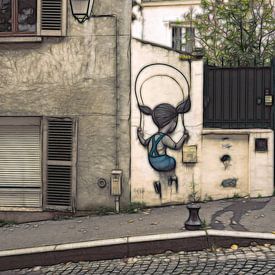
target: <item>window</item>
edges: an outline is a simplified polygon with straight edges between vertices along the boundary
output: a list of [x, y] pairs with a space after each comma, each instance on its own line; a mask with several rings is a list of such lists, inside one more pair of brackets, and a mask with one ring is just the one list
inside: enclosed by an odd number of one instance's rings
[[77, 120], [68, 118], [14, 117], [0, 117], [0, 210], [15, 210], [28, 208], [29, 209], [52, 209], [73, 210], [75, 206], [74, 200], [76, 192], [76, 162], [77, 130]]
[[37, 21], [36, 16], [37, 8], [36, 4], [36, 0], [0, 0], [0, 33], [11, 34], [32, 34], [36, 33], [36, 23]]
[[0, 37], [37, 36], [62, 36], [66, 34], [67, 0], [0, 0]]
[[195, 45], [195, 29], [192, 27], [172, 26], [172, 48], [176, 50], [184, 51], [190, 53], [192, 53], [193, 50]]

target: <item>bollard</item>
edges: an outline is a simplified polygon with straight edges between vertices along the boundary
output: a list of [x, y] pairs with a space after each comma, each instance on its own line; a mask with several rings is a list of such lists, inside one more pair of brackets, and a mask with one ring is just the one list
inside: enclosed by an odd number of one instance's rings
[[192, 203], [192, 204], [187, 205], [187, 209], [189, 210], [189, 217], [187, 221], [185, 223], [185, 229], [188, 230], [200, 230], [202, 227], [202, 222], [199, 216], [199, 211], [201, 207], [200, 205]]

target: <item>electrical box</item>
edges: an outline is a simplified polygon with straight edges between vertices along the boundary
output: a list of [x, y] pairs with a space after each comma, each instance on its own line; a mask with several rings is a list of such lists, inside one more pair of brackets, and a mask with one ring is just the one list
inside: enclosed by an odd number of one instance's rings
[[197, 145], [186, 145], [184, 146], [183, 147], [183, 163], [197, 163]]
[[258, 152], [267, 152], [268, 150], [268, 139], [266, 138], [256, 138], [255, 141], [255, 151]]
[[271, 95], [265, 95], [265, 106], [272, 106], [273, 102], [273, 96]]
[[116, 196], [120, 196], [122, 191], [122, 187], [121, 189], [122, 183], [122, 171], [120, 170], [114, 170], [112, 171], [111, 180], [111, 195]]
[[272, 106], [273, 104], [273, 96], [271, 94], [270, 89], [265, 89], [265, 106]]

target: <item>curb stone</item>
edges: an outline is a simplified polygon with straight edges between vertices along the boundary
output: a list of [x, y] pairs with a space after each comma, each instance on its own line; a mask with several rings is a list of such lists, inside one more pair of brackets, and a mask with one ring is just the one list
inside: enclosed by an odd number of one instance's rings
[[229, 247], [234, 243], [240, 246], [248, 246], [252, 243], [263, 244], [275, 244], [275, 235], [271, 233], [243, 232], [239, 231], [215, 230], [210, 229], [208, 230], [191, 231], [185, 232], [161, 234], [141, 236], [133, 236], [111, 239], [90, 241], [74, 243], [51, 245], [30, 248], [16, 249], [0, 251], [0, 271], [26, 267], [50, 265], [67, 262], [71, 262], [91, 260], [105, 260], [117, 258], [123, 258], [132, 257], [140, 255], [159, 254], [168, 251], [178, 252], [183, 250], [186, 251], [196, 251], [206, 249], [210, 249], [214, 247]]

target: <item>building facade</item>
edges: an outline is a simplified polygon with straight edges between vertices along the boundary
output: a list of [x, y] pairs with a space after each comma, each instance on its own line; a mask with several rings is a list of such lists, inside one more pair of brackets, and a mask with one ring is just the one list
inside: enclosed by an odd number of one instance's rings
[[178, 50], [186, 52], [191, 52], [195, 46], [199, 46], [194, 37], [195, 31], [190, 24], [184, 18], [185, 15], [192, 10], [193, 13], [199, 12], [200, 6], [200, 0], [174, 0], [170, 1], [164, 0], [142, 0], [140, 12], [136, 11], [137, 19], [133, 24], [133, 37], [153, 42]]
[[[273, 130], [268, 127], [235, 128], [210, 126], [205, 124], [205, 106], [209, 105], [205, 96], [205, 69], [202, 58], [191, 53], [194, 47], [191, 30], [181, 18], [191, 7], [198, 8], [199, 1], [142, 1], [142, 13], [131, 23], [132, 2], [127, 0], [92, 0], [92, 16], [87, 20], [75, 20], [70, 3], [78, 2], [62, 0], [50, 1], [46, 0], [18, 1], [2, 0], [0, 19], [0, 211], [40, 211], [55, 210], [84, 211], [104, 207], [126, 206], [131, 202], [138, 202], [153, 206], [209, 199], [218, 199], [237, 196], [271, 196], [274, 189], [274, 153]], [[271, 78], [266, 77], [258, 86], [264, 91], [271, 82]], [[265, 150], [255, 150], [258, 142], [265, 144]], [[257, 107], [263, 115], [269, 115], [264, 106]], [[243, 82], [248, 83], [252, 73], [246, 73]], [[225, 97], [218, 106], [227, 106]], [[219, 72], [212, 77], [218, 79]]]
[[[270, 196], [274, 193], [274, 143], [272, 95], [272, 85], [274, 74], [270, 66], [256, 68], [214, 68], [204, 65], [202, 59], [198, 59], [182, 40], [179, 46], [174, 42], [175, 28], [180, 28], [179, 35], [183, 35], [186, 28], [183, 16], [191, 8], [198, 10], [200, 1], [180, 1], [142, 0], [139, 12], [133, 25], [133, 36], [137, 38], [132, 43], [132, 106], [131, 175], [131, 197], [133, 201], [139, 201], [149, 205], [157, 205], [249, 196], [253, 197]], [[163, 129], [157, 118], [160, 114], [168, 119], [169, 113], [163, 104], [169, 104], [178, 109], [179, 104], [189, 97], [192, 106], [186, 113], [178, 114], [176, 128]], [[182, 135], [187, 128], [190, 138], [178, 148]], [[159, 136], [163, 132], [176, 143], [171, 143]], [[183, 77], [178, 76], [177, 70], [181, 72]], [[187, 82], [187, 86], [180, 84]], [[163, 159], [163, 164], [159, 154]]]
[[114, 176], [123, 174], [121, 204], [126, 206], [129, 202], [130, 129], [128, 121], [130, 110], [130, 49], [131, 3], [127, 0], [117, 0], [91, 1], [93, 17], [81, 24], [73, 17], [70, 4], [78, 1], [59, 0], [55, 1], [39, 0], [26, 1], [22, 0], [15, 1], [1, 0], [0, 29], [0, 151], [0, 210], [46, 210], [50, 209], [69, 210], [90, 210], [101, 206], [114, 207], [114, 198], [111, 194], [111, 177], [113, 169], [119, 172]]

